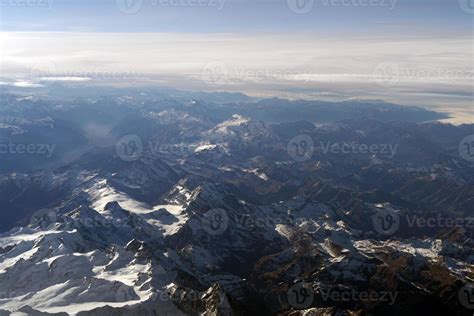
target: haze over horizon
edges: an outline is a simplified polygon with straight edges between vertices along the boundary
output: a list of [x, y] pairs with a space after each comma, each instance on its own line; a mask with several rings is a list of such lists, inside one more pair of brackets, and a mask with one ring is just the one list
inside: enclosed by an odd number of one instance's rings
[[289, 0], [270, 1], [218, 0], [199, 1], [117, 0], [85, 1], [67, 0], [32, 0], [28, 2], [10, 0], [2, 2], [0, 28], [1, 68], [0, 83], [33, 89], [52, 82], [64, 82], [69, 84], [164, 85], [178, 88], [211, 91], [236, 91], [259, 97], [277, 96], [293, 99], [298, 98], [332, 100], [356, 98], [380, 99], [407, 105], [417, 105], [451, 113], [456, 117], [453, 122], [473, 121], [474, 116], [472, 104], [473, 90], [473, 16], [469, 1], [387, 0], [309, 0], [305, 1]]

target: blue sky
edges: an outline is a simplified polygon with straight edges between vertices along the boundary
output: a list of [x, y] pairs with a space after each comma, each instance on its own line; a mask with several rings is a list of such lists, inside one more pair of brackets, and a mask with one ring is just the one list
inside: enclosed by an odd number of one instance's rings
[[[2, 22], [1, 26], [3, 31], [81, 31], [104, 32], [265, 32], [299, 31], [306, 32], [351, 32], [364, 34], [403, 33], [410, 31], [441, 32], [472, 32], [472, 16], [461, 9], [458, 0], [341, 0], [314, 0], [313, 9], [304, 14], [296, 14], [290, 10], [287, 0], [135, 0], [142, 1], [142, 9], [135, 14], [125, 14], [118, 9], [117, 2], [134, 0], [1, 0]], [[471, 1], [474, 9], [474, 0], [459, 0], [467, 2]], [[22, 1], [32, 1], [26, 6]], [[219, 1], [223, 1], [223, 8], [220, 8]], [[370, 5], [364, 5], [370, 1], [375, 1]], [[191, 6], [198, 1], [201, 5]]]

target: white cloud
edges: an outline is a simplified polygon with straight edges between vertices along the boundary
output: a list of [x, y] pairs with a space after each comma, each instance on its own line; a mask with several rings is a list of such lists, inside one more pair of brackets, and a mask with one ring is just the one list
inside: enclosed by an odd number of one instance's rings
[[61, 82], [81, 82], [90, 81], [93, 79], [86, 77], [44, 77], [40, 78], [40, 81]]
[[224, 62], [232, 76], [251, 76], [252, 72], [261, 71], [274, 72], [285, 71], [297, 74], [346, 76], [349, 81], [352, 75], [371, 75], [378, 64], [388, 62], [397, 64], [404, 68], [425, 70], [435, 72], [441, 69], [455, 71], [472, 69], [471, 37], [445, 38], [396, 38], [392, 39], [336, 38], [327, 38], [311, 34], [263, 35], [259, 36], [227, 34], [178, 34], [144, 33], [2, 33], [0, 44], [3, 54], [1, 64], [4, 74], [15, 75], [29, 75], [43, 72], [58, 77], [83, 77], [79, 74], [108, 72], [112, 73], [131, 72], [152, 75], [180, 75], [193, 76], [200, 75], [206, 65], [215, 62]]
[[43, 85], [37, 83], [26, 81], [18, 81], [12, 84], [12, 85], [16, 87], [27, 88], [36, 88], [43, 87]]
[[279, 96], [293, 98], [301, 97], [380, 98], [395, 102], [440, 107], [472, 108], [473, 63], [472, 34], [453, 36], [380, 37], [324, 36], [313, 33], [275, 34], [194, 34], [172, 33], [39, 33], [0, 33], [0, 68], [3, 76], [39, 84], [41, 80], [56, 81], [121, 81], [126, 84], [136, 83], [137, 77], [148, 84], [156, 83], [183, 88], [238, 91], [260, 96]]

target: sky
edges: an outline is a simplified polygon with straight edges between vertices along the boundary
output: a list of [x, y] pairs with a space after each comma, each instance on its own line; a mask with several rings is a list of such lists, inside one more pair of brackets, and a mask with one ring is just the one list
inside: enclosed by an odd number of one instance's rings
[[2, 30], [7, 31], [70, 31], [105, 32], [202, 32], [210, 33], [243, 32], [321, 31], [327, 33], [334, 31], [345, 32], [349, 30], [362, 33], [399, 32], [415, 29], [462, 32], [473, 17], [461, 9], [463, 1], [468, 9], [473, 0], [442, 0], [0, 0], [0, 5], [4, 13], [2, 19]]
[[187, 89], [239, 91], [255, 96], [277, 96], [291, 98], [325, 99], [374, 98], [410, 105], [419, 105], [457, 113], [457, 120], [474, 119], [473, 88], [473, 64], [474, 0], [0, 0], [0, 83], [33, 88], [55, 81], [79, 84], [116, 83], [142, 85], [164, 85]]

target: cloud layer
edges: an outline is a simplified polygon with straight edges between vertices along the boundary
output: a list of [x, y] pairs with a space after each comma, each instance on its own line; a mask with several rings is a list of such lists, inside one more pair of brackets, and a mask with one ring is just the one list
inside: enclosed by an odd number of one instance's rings
[[349, 35], [336, 37], [313, 33], [252, 35], [246, 34], [133, 33], [0, 33], [2, 81], [15, 80], [23, 83], [40, 84], [44, 81], [84, 82], [88, 81], [119, 82], [138, 84], [165, 84], [183, 88], [242, 91], [255, 95], [277, 95], [289, 97], [347, 98], [352, 97], [375, 97], [417, 104], [421, 101], [432, 103], [431, 98], [437, 102], [431, 106], [464, 108], [468, 112], [472, 106], [473, 70], [473, 42], [469, 33], [463, 36], [369, 37], [363, 38]]

